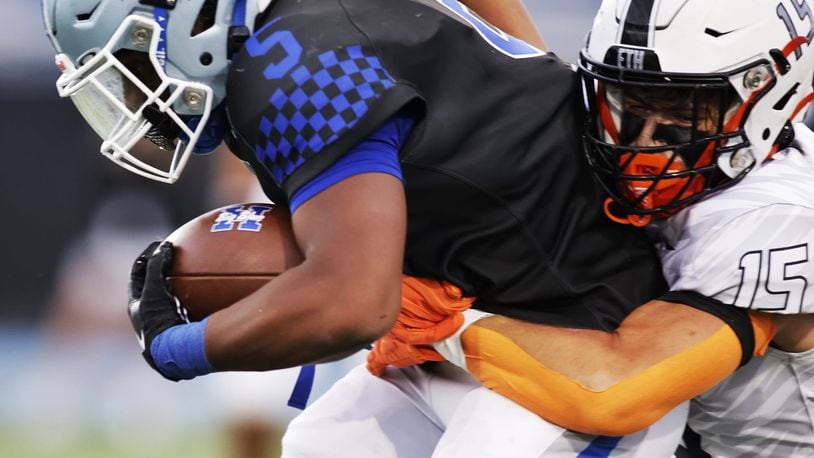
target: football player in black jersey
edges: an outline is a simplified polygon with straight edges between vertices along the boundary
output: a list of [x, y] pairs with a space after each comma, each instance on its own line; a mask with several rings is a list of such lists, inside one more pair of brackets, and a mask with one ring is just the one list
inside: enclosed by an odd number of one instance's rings
[[[102, 153], [131, 170], [167, 183], [176, 180], [191, 153], [210, 150], [224, 138], [234, 153], [250, 165], [271, 200], [290, 208], [296, 236], [306, 260], [250, 296], [198, 323], [184, 323], [176, 314], [176, 302], [165, 288], [164, 275], [171, 261], [172, 246], [149, 247], [134, 265], [131, 316], [143, 339], [145, 359], [168, 379], [186, 379], [218, 370], [265, 370], [339, 358], [364, 346], [389, 331], [399, 314], [401, 274], [447, 280], [476, 301], [477, 310], [499, 313], [491, 330], [498, 334], [524, 333], [529, 321], [590, 330], [614, 330], [634, 309], [665, 290], [657, 260], [642, 233], [606, 221], [602, 210], [602, 189], [591, 178], [581, 150], [582, 105], [578, 78], [569, 65], [494, 27], [454, 0], [307, 1], [277, 0], [269, 7], [250, 1], [103, 0], [94, 5], [56, 0], [44, 1], [45, 17], [63, 75], [57, 83], [61, 95], [70, 97], [103, 140]], [[654, 301], [637, 316], [652, 325], [651, 316], [692, 317], [698, 324], [694, 330], [667, 328], [665, 338], [674, 331], [676, 346], [637, 361], [643, 366], [688, 349], [726, 325], [703, 309], [706, 305]], [[583, 423], [557, 405], [545, 416], [566, 426], [592, 433], [630, 432], [645, 426], [700, 388], [694, 385], [637, 422], [614, 425]], [[563, 365], [546, 360], [546, 366], [579, 380], [582, 364], [574, 364], [568, 351], [583, 345], [570, 329], [547, 327], [552, 353]], [[142, 137], [174, 152], [165, 170], [130, 154], [130, 147]], [[738, 350], [720, 355], [722, 371], [731, 371], [740, 361], [740, 337], [731, 331], [721, 343]], [[751, 332], [748, 316], [731, 319]], [[412, 369], [392, 376], [402, 379], [425, 369]], [[367, 375], [366, 383], [389, 383]]]

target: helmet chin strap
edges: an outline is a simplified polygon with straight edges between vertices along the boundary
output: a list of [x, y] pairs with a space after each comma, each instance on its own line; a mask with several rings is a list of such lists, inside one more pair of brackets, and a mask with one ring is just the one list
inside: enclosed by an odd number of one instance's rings
[[144, 107], [142, 113], [144, 117], [152, 126], [145, 136], [150, 141], [166, 151], [174, 151], [176, 146], [172, 140], [178, 137], [181, 130], [179, 126], [175, 124], [171, 117], [164, 113], [154, 104]]
[[620, 224], [631, 225], [635, 227], [646, 227], [652, 220], [652, 215], [649, 214], [645, 215], [625, 214], [624, 216], [617, 216], [611, 207], [615, 202], [613, 198], [609, 197], [605, 199], [603, 208], [606, 215], [610, 220]]

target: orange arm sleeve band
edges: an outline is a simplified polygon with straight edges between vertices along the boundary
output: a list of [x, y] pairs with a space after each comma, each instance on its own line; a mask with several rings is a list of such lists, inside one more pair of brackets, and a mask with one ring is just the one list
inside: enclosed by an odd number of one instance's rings
[[[494, 330], [479, 326], [476, 322], [464, 332], [461, 337], [469, 371], [487, 387], [511, 399], [553, 423], [583, 433], [613, 436], [631, 434], [648, 427], [681, 403], [709, 389], [737, 369], [741, 359], [741, 344], [730, 327], [725, 325], [704, 340], [602, 390], [593, 390], [562, 374], [548, 368], [530, 355], [508, 337]], [[774, 332], [773, 320], [765, 315], [750, 313], [755, 335], [755, 354], [763, 354]]]

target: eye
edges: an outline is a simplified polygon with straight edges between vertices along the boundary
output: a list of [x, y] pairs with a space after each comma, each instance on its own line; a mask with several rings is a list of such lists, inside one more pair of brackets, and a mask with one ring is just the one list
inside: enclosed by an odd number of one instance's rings
[[692, 127], [693, 121], [693, 120], [692, 116], [683, 116], [676, 119], [675, 120], [675, 124], [683, 128], [688, 128]]
[[642, 105], [630, 104], [626, 106], [625, 112], [631, 115], [641, 118], [645, 118], [649, 117], [652, 113], [652, 111], [646, 107]]

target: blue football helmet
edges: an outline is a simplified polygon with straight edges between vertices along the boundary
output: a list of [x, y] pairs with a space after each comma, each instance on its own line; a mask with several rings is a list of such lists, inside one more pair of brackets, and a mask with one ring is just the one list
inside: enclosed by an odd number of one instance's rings
[[[232, 53], [252, 32], [256, 16], [269, 4], [266, 0], [43, 0], [43, 15], [48, 34], [57, 53], [56, 63], [62, 73], [56, 84], [60, 96], [69, 97], [92, 128], [103, 139], [101, 153], [126, 169], [155, 180], [170, 183], [177, 180], [192, 152], [209, 152], [219, 145], [226, 127], [222, 106], [225, 95], [225, 83]], [[134, 152], [133, 147], [144, 137], [172, 154], [159, 158]]]

